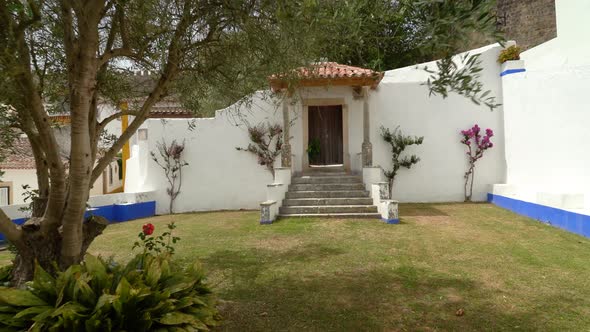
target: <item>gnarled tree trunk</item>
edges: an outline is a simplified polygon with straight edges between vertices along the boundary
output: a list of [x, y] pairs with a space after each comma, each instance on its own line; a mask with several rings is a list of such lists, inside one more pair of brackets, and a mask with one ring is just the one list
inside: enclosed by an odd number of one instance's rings
[[[43, 218], [33, 217], [26, 222], [22, 227], [22, 236], [20, 241], [14, 245], [19, 249], [13, 262], [12, 281], [14, 285], [19, 286], [32, 279], [33, 277], [36, 262], [47, 271], [51, 273], [56, 272], [56, 267], [64, 267], [64, 264], [61, 253], [62, 243], [62, 232], [60, 228], [49, 231], [43, 231], [41, 227]], [[108, 222], [105, 218], [98, 216], [93, 216], [84, 221], [82, 236], [83, 240], [81, 249], [78, 254], [81, 258], [85, 253], [89, 246], [96, 237], [101, 234], [108, 224]]]

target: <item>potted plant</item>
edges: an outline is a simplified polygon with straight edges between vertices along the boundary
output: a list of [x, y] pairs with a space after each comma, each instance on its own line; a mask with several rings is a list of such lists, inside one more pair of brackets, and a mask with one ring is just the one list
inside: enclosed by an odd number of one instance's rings
[[501, 76], [525, 71], [524, 61], [520, 59], [521, 48], [517, 45], [513, 45], [508, 47], [501, 51], [498, 57], [498, 62], [502, 65], [501, 72]]
[[311, 164], [316, 162], [316, 158], [319, 156], [320, 152], [320, 140], [316, 138], [315, 138], [311, 140], [310, 141], [306, 151], [308, 155], [310, 165]]

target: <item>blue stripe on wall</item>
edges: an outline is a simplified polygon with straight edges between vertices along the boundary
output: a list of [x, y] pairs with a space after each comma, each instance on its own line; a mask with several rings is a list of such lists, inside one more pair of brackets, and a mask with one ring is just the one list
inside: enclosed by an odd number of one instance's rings
[[577, 213], [560, 209], [523, 201], [498, 195], [488, 194], [488, 201], [498, 206], [519, 214], [532, 218], [544, 223], [581, 235], [586, 237], [590, 237], [590, 216]]
[[524, 72], [527, 70], [523, 68], [520, 69], [509, 69], [502, 72], [500, 74], [501, 77], [508, 75], [517, 73]]
[[[150, 217], [155, 215], [156, 205], [156, 201], [151, 201], [147, 202], [143, 202], [130, 204], [115, 204], [106, 206], [94, 207], [85, 213], [86, 217], [93, 215], [101, 216], [105, 218], [110, 222], [122, 222], [142, 218]], [[18, 219], [13, 219], [14, 223], [21, 225], [28, 219], [26, 218], [22, 218]], [[0, 232], [0, 242], [4, 241], [4, 235]]]

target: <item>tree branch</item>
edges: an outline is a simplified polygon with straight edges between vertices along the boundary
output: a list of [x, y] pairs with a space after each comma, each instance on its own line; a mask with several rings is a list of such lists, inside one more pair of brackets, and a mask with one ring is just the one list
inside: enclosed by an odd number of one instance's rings
[[129, 111], [122, 111], [113, 114], [107, 117], [100, 122], [97, 127], [97, 132], [99, 132], [103, 129], [111, 122], [116, 119], [125, 115], [127, 115], [136, 116], [136, 117], [141, 115], [141, 112]]
[[122, 48], [117, 48], [107, 51], [101, 56], [99, 58], [99, 67], [105, 64], [112, 59], [118, 57], [125, 57], [133, 59], [137, 61], [147, 63], [140, 53], [136, 53], [129, 48], [126, 47]]
[[21, 229], [15, 224], [12, 221], [5, 213], [1, 208], [0, 210], [0, 230], [6, 237], [11, 243], [17, 243], [20, 239], [22, 235]]
[[[191, 24], [191, 10], [190, 1], [185, 1], [182, 16], [168, 47], [168, 58], [165, 66], [156, 86], [149, 95], [138, 112], [138, 115], [113, 145], [103, 156], [97, 163], [92, 172], [91, 183], [100, 177], [103, 171], [110, 162], [134, 134], [144, 121], [146, 120], [153, 105], [159, 101], [165, 93], [171, 81], [175, 78], [179, 71], [179, 65], [181, 61], [182, 40]], [[120, 24], [123, 32], [124, 26], [124, 20], [120, 22]]]

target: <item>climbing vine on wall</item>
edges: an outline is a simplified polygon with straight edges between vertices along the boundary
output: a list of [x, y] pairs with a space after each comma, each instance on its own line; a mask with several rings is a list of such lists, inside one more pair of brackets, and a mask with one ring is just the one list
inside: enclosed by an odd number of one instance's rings
[[274, 177], [274, 166], [276, 159], [280, 154], [283, 146], [283, 138], [282, 136], [283, 130], [281, 126], [277, 124], [265, 123], [261, 123], [257, 125], [248, 127], [248, 135], [251, 142], [246, 148], [236, 147], [237, 151], [246, 151], [254, 154], [257, 158], [259, 164], [267, 169]]
[[385, 142], [389, 144], [391, 149], [392, 166], [392, 170], [384, 170], [384, 174], [387, 178], [389, 183], [389, 197], [392, 198], [394, 180], [400, 168], [403, 167], [409, 169], [420, 161], [420, 158], [415, 155], [406, 156], [402, 156], [402, 154], [406, 148], [412, 145], [419, 145], [423, 143], [424, 137], [413, 136], [405, 136], [399, 128], [399, 126], [392, 130], [381, 126], [381, 135]]
[[182, 168], [189, 165], [183, 158], [183, 154], [185, 147], [185, 141], [178, 143], [175, 139], [168, 145], [162, 137], [161, 141], [156, 143], [158, 154], [151, 152], [151, 157], [163, 170], [168, 182], [167, 194], [170, 198], [169, 210], [172, 215], [173, 211], [174, 201], [181, 192], [182, 180]]

